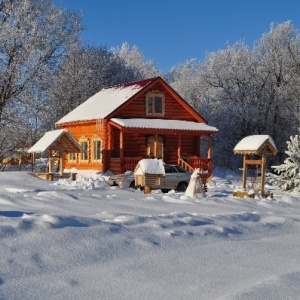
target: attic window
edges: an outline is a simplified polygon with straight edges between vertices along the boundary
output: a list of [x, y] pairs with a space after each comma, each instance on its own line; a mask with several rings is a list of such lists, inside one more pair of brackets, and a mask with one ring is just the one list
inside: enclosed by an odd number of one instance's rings
[[146, 94], [146, 115], [152, 115], [163, 116], [164, 114], [165, 98], [163, 94], [159, 91], [150, 91], [150, 92]]

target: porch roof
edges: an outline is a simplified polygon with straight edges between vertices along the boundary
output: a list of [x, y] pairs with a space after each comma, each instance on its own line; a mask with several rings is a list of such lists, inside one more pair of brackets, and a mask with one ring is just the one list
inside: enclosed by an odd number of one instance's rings
[[156, 119], [132, 118], [130, 119], [112, 118], [111, 121], [125, 128], [155, 129], [168, 130], [196, 131], [202, 131], [214, 133], [218, 131], [218, 129], [214, 127], [208, 125], [204, 123], [201, 123], [190, 121], [174, 120]]
[[62, 150], [66, 152], [73, 152], [77, 153], [81, 152], [81, 147], [80, 145], [69, 131], [65, 129], [58, 129], [60, 130], [55, 130], [46, 132], [42, 138], [27, 151], [30, 153], [39, 153], [44, 152], [48, 150]]

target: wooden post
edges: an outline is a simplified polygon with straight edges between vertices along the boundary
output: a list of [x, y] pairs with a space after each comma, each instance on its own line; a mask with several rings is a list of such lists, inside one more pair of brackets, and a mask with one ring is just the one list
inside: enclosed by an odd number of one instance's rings
[[178, 163], [179, 161], [180, 156], [181, 158], [181, 135], [178, 135], [178, 144], [177, 148], [178, 147], [177, 151], [178, 159]]
[[208, 135], [208, 149], [207, 158], [210, 159], [211, 159], [212, 155], [212, 139], [211, 135]]
[[145, 186], [144, 189], [144, 194], [151, 194], [151, 187], [149, 186]]
[[261, 170], [261, 188], [260, 192], [261, 196], [265, 197], [264, 196], [264, 192], [265, 180], [266, 162], [266, 155], [264, 154], [262, 155]]
[[247, 166], [246, 161], [248, 157], [249, 156], [245, 155], [243, 157], [243, 181], [242, 185], [244, 190], [246, 188], [247, 174]]
[[158, 141], [157, 143], [158, 137], [158, 136], [156, 133], [154, 136], [154, 157], [157, 157], [157, 147]]
[[64, 163], [63, 156], [63, 152], [61, 149], [59, 152], [60, 166], [60, 177], [63, 177]]
[[32, 173], [34, 171], [35, 159], [35, 154], [34, 151], [31, 155], [32, 170]]
[[49, 150], [49, 157], [48, 168], [48, 172], [51, 173], [52, 173], [52, 150]]
[[120, 157], [122, 160], [124, 153], [124, 147], [123, 142], [124, 144], [123, 132], [124, 131], [120, 130]]

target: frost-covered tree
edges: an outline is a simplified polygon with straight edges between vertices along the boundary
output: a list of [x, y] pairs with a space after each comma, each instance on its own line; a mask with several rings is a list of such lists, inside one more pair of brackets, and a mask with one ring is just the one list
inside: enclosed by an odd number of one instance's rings
[[253, 134], [270, 134], [276, 142], [279, 151], [277, 156], [272, 160], [272, 164], [283, 161], [284, 155], [286, 136], [296, 133], [299, 126], [300, 116], [299, 110], [300, 76], [300, 34], [289, 21], [278, 25], [271, 24], [270, 31], [262, 36], [255, 44], [252, 51], [244, 42], [238, 42], [233, 45], [228, 45], [225, 49], [207, 54], [203, 63], [197, 65], [192, 61], [174, 68], [170, 73], [170, 83], [189, 103], [213, 125], [219, 128], [219, 132], [214, 138], [216, 143], [214, 147], [214, 160], [217, 165], [224, 165], [228, 167], [237, 167], [239, 163], [236, 156], [232, 156], [232, 150], [237, 142], [243, 137]]
[[202, 65], [195, 59], [191, 59], [184, 63], [178, 65], [172, 68], [168, 74], [167, 79], [170, 84], [175, 90], [179, 92], [182, 97], [192, 106], [197, 110], [201, 110], [201, 114], [203, 115], [203, 111], [201, 108], [201, 104], [200, 99], [202, 99], [201, 95], [203, 94], [200, 84], [199, 73], [199, 69]]
[[1, 119], [4, 107], [9, 101], [13, 101], [18, 96], [35, 80], [39, 80], [42, 75], [58, 63], [59, 59], [68, 46], [78, 38], [80, 27], [80, 16], [72, 12], [67, 12], [57, 7], [48, 0], [2, 0], [0, 7], [0, 119]]
[[300, 135], [290, 136], [290, 141], [287, 141], [287, 146], [288, 150], [286, 151], [287, 157], [284, 161], [284, 163], [278, 166], [274, 167], [275, 174], [269, 174], [271, 182], [272, 182], [282, 190], [296, 192], [300, 192]]
[[135, 80], [135, 74], [132, 69], [127, 67], [122, 59], [114, 55], [103, 46], [91, 46], [87, 45], [82, 47], [75, 47], [71, 52], [64, 60], [51, 78], [51, 85], [47, 88], [48, 94], [48, 100], [44, 105], [41, 122], [45, 130], [49, 130], [53, 127], [55, 122], [93, 95], [100, 91], [102, 88], [118, 84]]
[[75, 12], [67, 11], [57, 7], [51, 2], [47, 0], [0, 0], [0, 133], [1, 155], [13, 147], [18, 147], [18, 144], [23, 143], [27, 133], [24, 132], [27, 127], [23, 124], [28, 124], [29, 116], [27, 113], [34, 110], [34, 101], [26, 97], [39, 85], [41, 81], [47, 82], [49, 76], [57, 67], [64, 54], [66, 54], [70, 45], [77, 42], [81, 28], [80, 21], [82, 16]]
[[254, 45], [253, 54], [255, 56], [258, 73], [256, 88], [256, 92], [260, 101], [258, 107], [259, 119], [264, 126], [272, 137], [276, 140], [276, 144], [279, 145], [279, 159], [283, 158], [286, 136], [296, 133], [299, 126], [299, 115], [297, 111], [297, 107], [299, 102], [300, 82], [300, 37], [299, 32], [295, 29], [290, 21], [277, 25], [271, 23], [270, 31], [262, 36], [262, 38]]
[[126, 41], [121, 47], [116, 47], [112, 50], [115, 56], [123, 60], [127, 68], [131, 68], [135, 75], [133, 80], [137, 80], [159, 76], [163, 77], [163, 72], [159, 71], [152, 60], [145, 61], [144, 55], [135, 44], [132, 48]]

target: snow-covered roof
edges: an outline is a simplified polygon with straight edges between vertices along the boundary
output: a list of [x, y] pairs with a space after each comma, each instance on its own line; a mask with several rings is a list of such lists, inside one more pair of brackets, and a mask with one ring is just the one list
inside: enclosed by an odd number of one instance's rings
[[87, 100], [57, 122], [56, 121], [56, 125], [73, 122], [82, 121], [86, 121], [93, 120], [102, 119], [106, 117], [124, 103], [141, 90], [146, 86], [155, 80], [157, 78], [153, 78], [132, 83], [115, 86], [109, 88], [105, 88]]
[[41, 139], [28, 150], [29, 153], [39, 153], [44, 152], [48, 150], [53, 150], [58, 149], [58, 143], [60, 143], [64, 151], [71, 152], [79, 152], [81, 151], [81, 147], [80, 145], [69, 131], [65, 129], [60, 129], [51, 131], [45, 133]]
[[113, 118], [110, 120], [117, 124], [127, 128], [142, 128], [161, 129], [180, 130], [203, 131], [213, 131], [215, 132], [219, 130], [214, 127], [208, 125], [204, 123], [201, 123], [189, 121], [174, 120], [156, 119], [149, 119], [137, 118], [127, 119]]
[[134, 172], [135, 175], [154, 174], [165, 174], [165, 171], [163, 161], [155, 158], [156, 159], [143, 159], [139, 161], [136, 168]]
[[244, 138], [235, 146], [234, 151], [235, 154], [261, 154], [262, 152], [266, 152], [266, 154], [271, 154], [275, 155], [277, 153], [277, 149], [275, 144], [272, 138], [268, 135], [252, 135]]

